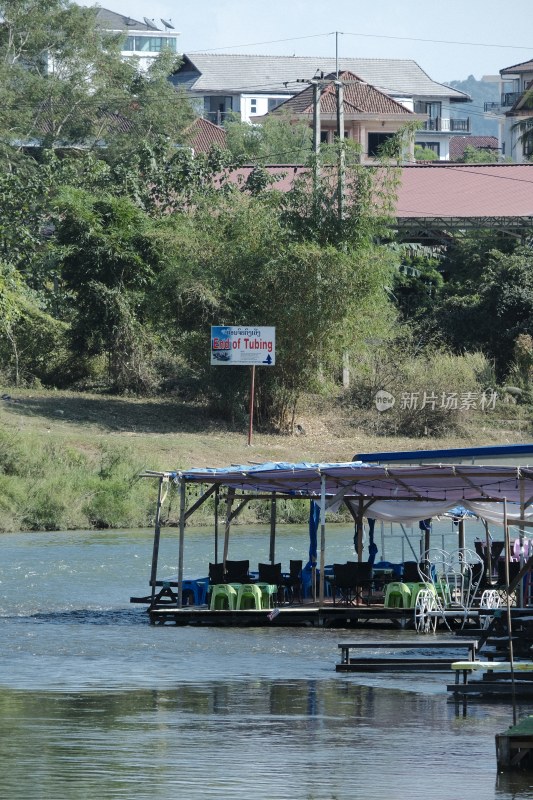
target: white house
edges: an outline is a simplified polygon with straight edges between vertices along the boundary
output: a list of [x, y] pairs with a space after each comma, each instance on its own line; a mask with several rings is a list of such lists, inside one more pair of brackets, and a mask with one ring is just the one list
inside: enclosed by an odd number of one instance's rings
[[[195, 53], [183, 56], [183, 63], [171, 79], [175, 86], [183, 88], [195, 100], [198, 113], [218, 125], [231, 114], [237, 114], [243, 122], [265, 114], [302, 90], [314, 76], [335, 72], [337, 67], [335, 58]], [[436, 151], [440, 160], [449, 161], [449, 141], [454, 134], [470, 135], [470, 121], [468, 117], [455, 115], [456, 105], [470, 101], [470, 97], [463, 92], [433, 81], [415, 61], [406, 59], [341, 58], [338, 65], [341, 71], [348, 71], [425, 119], [423, 126], [416, 134], [416, 143]]]
[[161, 19], [157, 21], [145, 17], [143, 22], [113, 11], [98, 7], [96, 21], [99, 26], [109, 32], [123, 34], [125, 38], [121, 53], [124, 57], [137, 58], [140, 70], [145, 70], [159, 54], [162, 50], [167, 49], [174, 53], [177, 53], [177, 40], [178, 34], [170, 21]]
[[[533, 155], [533, 59], [500, 70], [500, 81], [501, 97], [499, 103], [485, 103], [485, 111], [498, 116], [500, 123], [500, 135], [502, 154], [517, 163], [527, 162]], [[523, 137], [525, 125], [529, 131], [529, 136]]]

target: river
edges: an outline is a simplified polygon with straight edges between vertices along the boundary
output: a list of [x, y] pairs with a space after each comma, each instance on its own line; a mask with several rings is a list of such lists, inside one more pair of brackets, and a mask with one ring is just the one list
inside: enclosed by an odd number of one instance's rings
[[[414, 648], [421, 645], [415, 633], [302, 629], [200, 629], [150, 626], [143, 606], [130, 606], [129, 596], [147, 593], [152, 537], [151, 531], [9, 533], [0, 536], [0, 799], [5, 800], [195, 800], [199, 798], [273, 800], [380, 800], [402, 796], [414, 800], [466, 798], [473, 800], [532, 798], [533, 777], [497, 775], [494, 736], [513, 723], [508, 704], [470, 703], [466, 715], [447, 698], [448, 675], [349, 675], [335, 673], [339, 641], [412, 635]], [[212, 538], [204, 531], [190, 528], [185, 554], [186, 573], [190, 578], [203, 575], [212, 552]], [[267, 561], [268, 531], [258, 528], [237, 533], [230, 557]], [[305, 557], [305, 530], [285, 525], [279, 536], [279, 559]], [[335, 526], [328, 533], [329, 561], [352, 557], [350, 530]], [[162, 572], [173, 573], [177, 562], [176, 531], [166, 536], [161, 551]], [[526, 704], [519, 708], [520, 715], [533, 712]]]

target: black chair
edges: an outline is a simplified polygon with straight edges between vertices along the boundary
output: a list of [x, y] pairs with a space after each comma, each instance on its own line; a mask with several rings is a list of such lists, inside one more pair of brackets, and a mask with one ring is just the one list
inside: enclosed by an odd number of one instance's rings
[[403, 565], [402, 582], [407, 583], [417, 583], [421, 581], [418, 562], [414, 561], [406, 561]]
[[281, 563], [273, 564], [258, 563], [258, 582], [277, 586], [277, 602], [279, 603], [283, 602], [285, 594], [285, 585], [281, 570]]
[[245, 584], [252, 583], [249, 574], [249, 560], [244, 560], [234, 561], [226, 560], [226, 568], [225, 583], [240, 583]]
[[333, 597], [333, 603], [335, 604], [338, 598], [341, 604], [350, 605], [358, 605], [363, 599], [363, 594], [366, 588], [367, 594], [367, 604], [373, 580], [372, 571], [372, 564], [365, 562], [348, 562], [345, 564], [333, 564], [333, 579], [332, 583]]
[[296, 596], [301, 604], [303, 603], [302, 588], [302, 576], [303, 560], [290, 560], [289, 569], [289, 575], [284, 578], [284, 584], [287, 590], [289, 602], [293, 603]]
[[209, 563], [209, 584], [210, 586], [218, 584], [221, 584], [225, 582], [225, 573], [224, 566], [222, 562], [218, 563]]
[[[497, 588], [500, 589], [506, 589], [505, 565], [505, 561], [499, 560], [497, 564], [498, 579]], [[520, 562], [515, 561], [509, 563], [509, 583], [512, 584], [519, 572], [521, 567]]]

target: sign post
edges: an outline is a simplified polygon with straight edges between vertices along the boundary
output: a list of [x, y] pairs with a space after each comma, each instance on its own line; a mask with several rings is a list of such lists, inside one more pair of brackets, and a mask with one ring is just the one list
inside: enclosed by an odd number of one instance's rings
[[252, 365], [251, 370], [251, 382], [250, 393], [249, 416], [248, 445], [251, 446], [252, 439], [253, 425], [254, 396], [255, 388], [255, 365]]
[[251, 445], [253, 428], [253, 418], [255, 383], [255, 366], [275, 366], [275, 327], [231, 326], [211, 326], [211, 366], [251, 366], [251, 379], [249, 417], [248, 445]]

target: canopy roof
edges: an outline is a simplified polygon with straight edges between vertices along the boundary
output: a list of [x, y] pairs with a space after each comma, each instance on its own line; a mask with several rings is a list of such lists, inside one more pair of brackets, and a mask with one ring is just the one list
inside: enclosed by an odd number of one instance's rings
[[172, 477], [190, 483], [203, 483], [261, 495], [274, 492], [285, 497], [316, 499], [320, 497], [323, 477], [328, 508], [335, 508], [342, 500], [365, 516], [389, 520], [418, 520], [442, 514], [459, 504], [479, 516], [498, 523], [503, 523], [503, 502], [508, 501], [508, 521], [533, 520], [533, 468], [525, 467], [438, 464], [419, 466], [399, 466], [394, 468], [357, 462], [335, 463], [295, 463], [274, 462], [255, 465], [236, 465], [224, 468], [208, 468], [168, 473]]
[[461, 465], [438, 464], [425, 466], [409, 466], [393, 468], [356, 462], [328, 463], [296, 463], [273, 462], [257, 465], [243, 465], [220, 468], [193, 469], [175, 474], [188, 482], [219, 484], [239, 490], [259, 492], [275, 492], [294, 497], [318, 497], [321, 491], [321, 477], [325, 477], [326, 494], [331, 496], [342, 490], [345, 497], [376, 500], [449, 501], [456, 504], [464, 500], [477, 501], [503, 501], [505, 496], [509, 502], [520, 502], [520, 482], [525, 490], [526, 503], [533, 499], [533, 468], [524, 467]]

